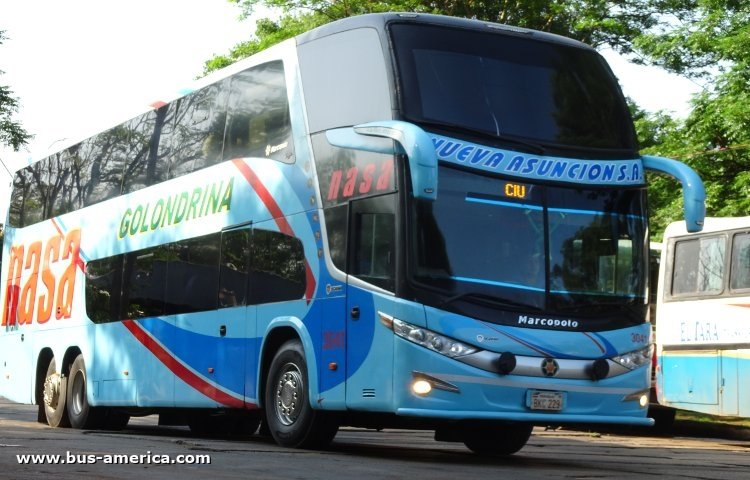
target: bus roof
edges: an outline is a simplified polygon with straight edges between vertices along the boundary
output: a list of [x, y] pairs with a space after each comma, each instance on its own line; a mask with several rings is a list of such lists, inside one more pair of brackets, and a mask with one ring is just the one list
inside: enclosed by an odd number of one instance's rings
[[[750, 215], [743, 217], [706, 217], [702, 231], [699, 233], [708, 233], [720, 231], [750, 227]], [[664, 237], [665, 241], [669, 237], [688, 235], [685, 223], [685, 221], [677, 221], [668, 225], [665, 230]]]
[[323, 37], [337, 33], [358, 28], [374, 28], [380, 31], [384, 30], [386, 24], [394, 21], [427, 24], [458, 28], [493, 31], [497, 33], [504, 33], [514, 35], [521, 35], [545, 41], [594, 50], [592, 47], [576, 40], [550, 33], [518, 27], [478, 20], [431, 14], [396, 12], [391, 13], [375, 13], [349, 17], [326, 24], [301, 34], [296, 37], [298, 44], [305, 43]]

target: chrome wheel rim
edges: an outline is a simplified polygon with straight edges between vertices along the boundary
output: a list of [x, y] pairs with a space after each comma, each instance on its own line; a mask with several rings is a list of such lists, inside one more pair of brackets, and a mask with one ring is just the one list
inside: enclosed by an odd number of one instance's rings
[[302, 404], [304, 389], [304, 383], [301, 371], [297, 365], [293, 363], [287, 363], [281, 370], [276, 383], [276, 387], [274, 408], [277, 419], [285, 426], [290, 426], [296, 422], [302, 409]]

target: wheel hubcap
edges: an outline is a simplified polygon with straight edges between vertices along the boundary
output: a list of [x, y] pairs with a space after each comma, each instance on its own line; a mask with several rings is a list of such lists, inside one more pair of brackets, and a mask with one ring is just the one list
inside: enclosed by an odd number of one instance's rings
[[304, 389], [304, 383], [300, 369], [294, 364], [291, 363], [284, 366], [276, 384], [276, 401], [274, 406], [277, 417], [282, 424], [288, 426], [293, 424], [297, 419], [302, 408], [302, 401]]
[[45, 405], [53, 409], [56, 409], [59, 401], [60, 393], [60, 374], [55, 373], [45, 378], [44, 387], [43, 398]]

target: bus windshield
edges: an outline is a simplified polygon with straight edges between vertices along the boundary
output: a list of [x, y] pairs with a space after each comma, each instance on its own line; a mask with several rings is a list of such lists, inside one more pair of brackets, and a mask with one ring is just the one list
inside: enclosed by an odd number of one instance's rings
[[[621, 317], [627, 323], [644, 322], [647, 248], [647, 229], [644, 189], [617, 190], [570, 188], [512, 181], [485, 176], [442, 165], [439, 169], [440, 193], [434, 202], [416, 201], [412, 210], [412, 279], [418, 290], [431, 292], [432, 298], [424, 298], [425, 303], [467, 313], [466, 304], [510, 306], [512, 310], [543, 311], [573, 316], [608, 313]], [[471, 315], [493, 322], [503, 322], [493, 309], [471, 310]]]
[[398, 24], [390, 25], [399, 73], [402, 113], [406, 119], [424, 125], [463, 129], [493, 137], [499, 142], [509, 141], [532, 143], [555, 153], [595, 151], [615, 157], [632, 157], [637, 150], [631, 119], [627, 107], [614, 78], [603, 59], [593, 50], [500, 32], [467, 30], [429, 25]]

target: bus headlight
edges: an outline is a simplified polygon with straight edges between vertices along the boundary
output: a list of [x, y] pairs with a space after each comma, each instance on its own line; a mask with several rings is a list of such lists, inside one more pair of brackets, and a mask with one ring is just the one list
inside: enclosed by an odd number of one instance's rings
[[643, 349], [631, 352], [611, 358], [611, 359], [629, 370], [633, 370], [642, 366], [650, 363], [652, 359], [653, 345], [650, 345]]
[[448, 337], [441, 335], [427, 329], [422, 328], [397, 319], [393, 318], [392, 323], [392, 329], [396, 335], [409, 341], [446, 356], [453, 358], [462, 356], [477, 352], [477, 348]]

